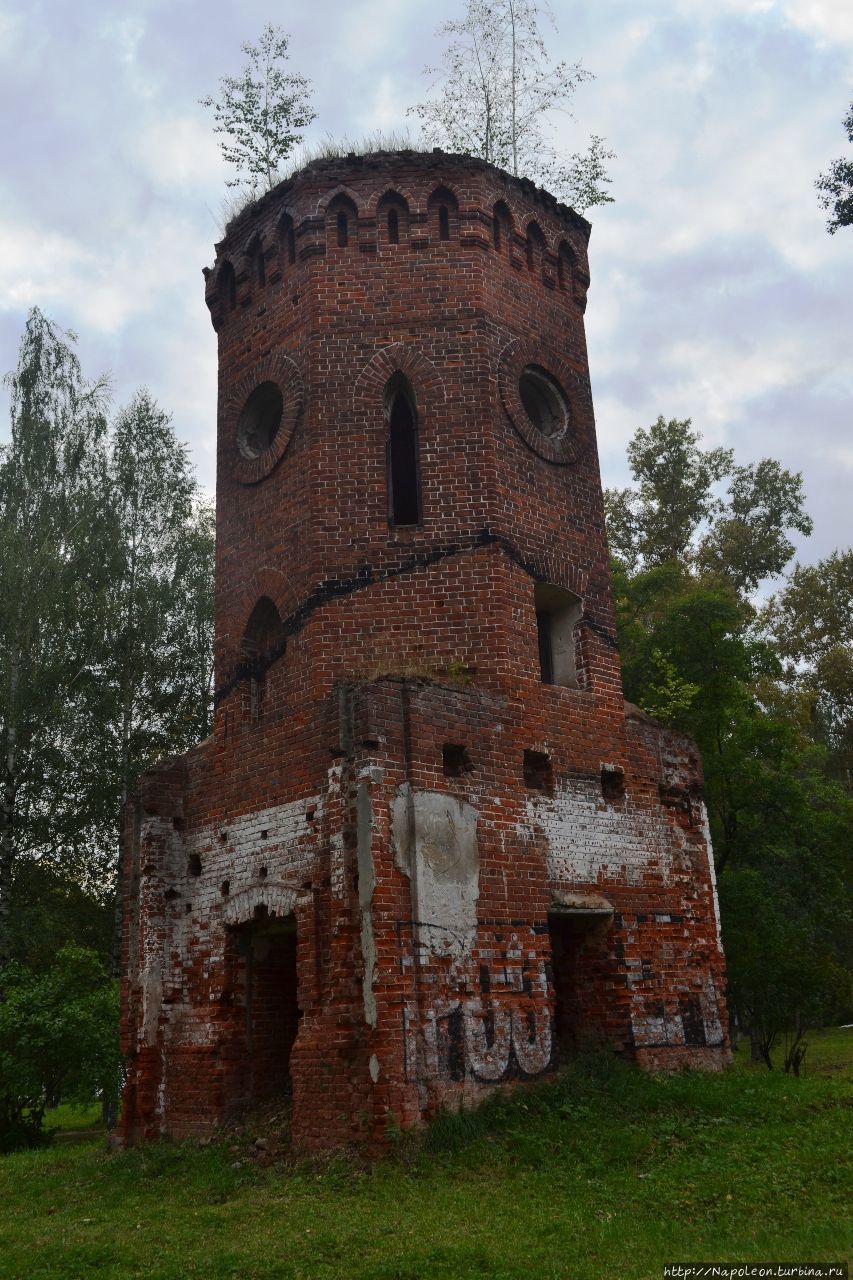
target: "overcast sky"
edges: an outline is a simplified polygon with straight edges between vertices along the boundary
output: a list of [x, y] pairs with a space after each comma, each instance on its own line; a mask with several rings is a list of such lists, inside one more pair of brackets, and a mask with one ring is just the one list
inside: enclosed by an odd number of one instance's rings
[[[592, 211], [591, 286], [586, 320], [604, 483], [626, 483], [625, 446], [633, 431], [658, 417], [691, 417], [709, 444], [732, 445], [741, 463], [769, 455], [802, 472], [816, 532], [798, 547], [807, 562], [850, 544], [853, 497], [853, 228], [828, 237], [813, 185], [816, 175], [848, 148], [841, 122], [853, 94], [853, 0], [555, 0], [554, 56], [581, 61], [598, 77], [576, 96], [576, 124], [565, 123], [567, 150], [579, 149], [590, 132], [604, 135], [618, 156], [612, 167], [614, 204]], [[119, 404], [145, 383], [190, 443], [204, 485], [214, 488], [216, 343], [203, 300], [202, 266], [211, 264], [221, 229], [225, 175], [209, 115], [196, 101], [243, 64], [240, 46], [272, 20], [291, 33], [292, 66], [313, 79], [318, 118], [310, 134], [358, 137], [375, 129], [404, 129], [406, 107], [423, 95], [422, 64], [441, 56], [436, 25], [463, 12], [464, 0], [313, 0], [312, 4], [270, 6], [257, 0], [74, 0], [0, 0], [0, 101], [4, 123], [0, 172], [0, 370], [12, 368], [27, 312], [33, 304], [76, 333], [85, 370], [91, 376], [110, 370]], [[0, 433], [8, 432], [8, 407], [3, 400]]]

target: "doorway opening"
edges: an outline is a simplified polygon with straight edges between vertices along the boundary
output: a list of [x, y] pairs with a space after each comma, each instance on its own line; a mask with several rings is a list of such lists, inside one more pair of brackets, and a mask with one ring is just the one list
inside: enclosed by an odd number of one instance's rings
[[297, 1035], [300, 1015], [297, 996], [296, 923], [293, 914], [281, 919], [268, 918], [265, 914], [249, 924], [234, 928], [237, 947], [237, 988], [242, 997], [243, 1015], [240, 1038], [242, 1042], [241, 1103], [253, 1105], [277, 1099], [288, 1099], [292, 1093], [290, 1066], [291, 1052]]
[[552, 909], [548, 917], [555, 1002], [554, 1029], [558, 1060], [565, 1061], [586, 1044], [591, 1044], [604, 1038], [606, 1030], [602, 1020], [606, 979], [610, 968], [608, 936], [614, 912], [608, 907]]

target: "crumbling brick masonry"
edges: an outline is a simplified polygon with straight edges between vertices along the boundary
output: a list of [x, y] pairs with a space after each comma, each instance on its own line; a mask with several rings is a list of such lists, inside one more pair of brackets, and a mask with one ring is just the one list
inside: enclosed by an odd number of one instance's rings
[[207, 301], [219, 342], [218, 488], [214, 734], [194, 750], [147, 773], [127, 818], [123, 1038], [128, 1074], [121, 1125], [126, 1140], [204, 1133], [244, 1105], [292, 1093], [294, 1138], [309, 1150], [360, 1140], [377, 1147], [390, 1126], [407, 1127], [507, 1082], [545, 1076], [580, 1043], [597, 1037], [649, 1068], [720, 1067], [729, 1056], [713, 868], [696, 746], [623, 703], [584, 331], [589, 223], [538, 189], [470, 158], [405, 152], [315, 162], [260, 200], [231, 225], [207, 277]]

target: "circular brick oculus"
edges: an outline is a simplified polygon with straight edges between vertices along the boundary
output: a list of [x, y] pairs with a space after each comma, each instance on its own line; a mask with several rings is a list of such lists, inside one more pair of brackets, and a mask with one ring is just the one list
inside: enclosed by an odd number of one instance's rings
[[505, 410], [517, 433], [529, 448], [545, 460], [558, 465], [577, 463], [589, 448], [594, 438], [590, 397], [587, 380], [559, 356], [528, 340], [516, 339], [505, 347], [499, 359], [498, 376], [501, 399]]
[[569, 407], [559, 383], [542, 367], [531, 364], [524, 367], [519, 379], [519, 392], [523, 408], [534, 427], [549, 440], [559, 439], [567, 432], [570, 419]]
[[280, 389], [273, 381], [265, 381], [255, 388], [248, 398], [240, 414], [237, 425], [237, 441], [239, 450], [246, 458], [255, 459], [270, 448], [281, 425], [283, 409], [283, 397]]
[[258, 483], [271, 473], [287, 449], [302, 413], [303, 403], [303, 384], [300, 372], [293, 360], [280, 353], [270, 353], [259, 362], [252, 374], [243, 379], [232, 389], [222, 407], [223, 429], [233, 441], [233, 473], [239, 483], [250, 485]]

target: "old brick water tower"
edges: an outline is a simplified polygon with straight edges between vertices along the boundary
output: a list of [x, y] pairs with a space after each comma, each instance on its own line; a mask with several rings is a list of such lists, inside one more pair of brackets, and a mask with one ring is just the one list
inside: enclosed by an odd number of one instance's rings
[[127, 821], [123, 1036], [128, 1068], [122, 1123], [125, 1140], [205, 1132], [243, 1106], [292, 1093], [294, 1138], [308, 1149], [381, 1138], [390, 1124], [406, 1127], [506, 1082], [543, 1076], [585, 1039], [600, 1038], [648, 1068], [719, 1067], [727, 1059], [722, 959], [699, 759], [694, 745], [623, 703], [584, 332], [589, 223], [541, 191], [471, 158], [404, 152], [315, 162], [267, 195], [232, 223], [207, 276], [207, 300], [219, 341], [215, 722], [211, 738], [146, 774]]

